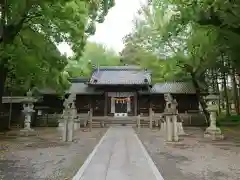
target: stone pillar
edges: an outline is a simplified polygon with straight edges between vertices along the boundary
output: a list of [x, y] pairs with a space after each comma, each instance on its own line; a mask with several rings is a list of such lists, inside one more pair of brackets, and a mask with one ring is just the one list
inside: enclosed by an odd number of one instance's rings
[[173, 115], [172, 116], [172, 121], [173, 135], [173, 141], [177, 142], [179, 140], [178, 137], [177, 121], [177, 115], [175, 114]]
[[68, 127], [67, 129], [68, 125], [68, 121], [67, 118], [69, 117], [64, 117], [63, 122], [62, 135], [62, 141], [66, 142], [68, 138], [67, 136], [68, 132]]
[[100, 125], [102, 128], [105, 127], [105, 123], [106, 122], [102, 121], [101, 120]]
[[183, 121], [179, 115], [177, 116], [181, 119], [180, 120], [177, 124], [178, 131], [178, 135], [187, 135], [184, 130], [183, 127]]
[[166, 115], [166, 140], [168, 141], [172, 141], [172, 127], [171, 116], [170, 115]]
[[62, 133], [64, 126], [64, 120], [63, 122], [64, 118], [64, 110], [65, 112], [64, 108], [63, 111], [61, 115], [59, 117], [58, 121], [58, 125], [57, 130], [61, 132]]
[[160, 126], [161, 130], [160, 128], [160, 134], [165, 135], [166, 133], [166, 122], [164, 118], [162, 118], [161, 121], [161, 128]]
[[187, 135], [184, 130], [183, 127], [182, 122], [177, 122], [178, 134], [179, 135]]
[[76, 130], [80, 129], [80, 120], [79, 119], [75, 119], [74, 124], [74, 130]]
[[70, 119], [68, 120], [67, 129], [67, 141], [72, 142], [73, 141], [74, 129], [74, 121], [73, 117], [70, 116]]
[[155, 121], [154, 122], [156, 127], [159, 127], [159, 119], [155, 117], [155, 112], [153, 110], [153, 118], [155, 118]]
[[63, 118], [61, 118], [57, 121], [59, 122], [58, 125], [57, 130], [61, 132], [63, 131], [64, 125]]

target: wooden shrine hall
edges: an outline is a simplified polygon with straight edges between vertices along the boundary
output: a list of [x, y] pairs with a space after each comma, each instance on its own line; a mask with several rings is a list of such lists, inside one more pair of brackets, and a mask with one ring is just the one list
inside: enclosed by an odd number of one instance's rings
[[[91, 108], [93, 112], [93, 116], [99, 117], [103, 116], [118, 117], [128, 117], [140, 115], [145, 116], [149, 116], [149, 108], [151, 108], [154, 113], [163, 113], [165, 106], [164, 94], [170, 93], [176, 101], [177, 99], [179, 113], [187, 113], [192, 112], [199, 113], [199, 103], [198, 103], [195, 90], [192, 84], [188, 82], [168, 82], [152, 84], [151, 73], [150, 71], [141, 68], [137, 66], [111, 66], [101, 67], [101, 65], [98, 69], [94, 69], [90, 78], [91, 79], [83, 78], [75, 78], [71, 79], [71, 86], [69, 90], [67, 90], [66, 94], [76, 94], [76, 100], [75, 102], [78, 114], [86, 114]], [[40, 91], [43, 97], [43, 101], [36, 104], [34, 107], [42, 112], [38, 114], [49, 113], [47, 114], [61, 113], [63, 108], [62, 106], [63, 100], [59, 99], [56, 93], [52, 90], [43, 90]]]
[[[165, 106], [164, 94], [171, 94], [178, 104], [177, 108], [180, 116], [185, 117], [184, 121], [184, 125], [205, 125], [205, 120], [199, 109], [199, 103], [197, 100], [195, 89], [191, 82], [164, 82], [152, 84], [151, 71], [135, 66], [111, 66], [101, 67], [94, 69], [90, 78], [79, 77], [70, 79], [71, 85], [69, 89], [65, 91], [65, 97], [71, 94], [76, 95], [75, 105], [77, 110], [78, 116], [85, 120], [88, 115], [88, 112], [91, 110], [93, 118], [106, 119], [119, 119], [117, 117], [128, 119], [132, 119], [139, 115], [142, 117], [150, 117], [150, 109], [157, 118], [164, 112]], [[31, 126], [58, 126], [60, 117], [62, 116], [64, 98], [57, 92], [51, 89], [41, 89], [39, 92], [40, 96], [34, 104], [34, 108], [35, 112], [33, 112]], [[17, 97], [7, 101], [5, 96], [2, 101], [8, 110], [12, 106], [12, 111], [20, 118], [12, 118], [11, 123], [23, 128], [24, 123], [24, 119], [17, 114], [22, 114], [22, 101]], [[8, 119], [6, 116], [4, 123], [8, 126]]]

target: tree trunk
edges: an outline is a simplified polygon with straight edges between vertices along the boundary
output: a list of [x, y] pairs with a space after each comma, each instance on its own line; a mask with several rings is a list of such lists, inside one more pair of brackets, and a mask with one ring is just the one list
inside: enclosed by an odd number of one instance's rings
[[[215, 89], [216, 88], [217, 95], [218, 94], [220, 97], [220, 90], [218, 80], [218, 73], [215, 69], [214, 77], [214, 81], [216, 85]], [[219, 110], [219, 115], [221, 112], [221, 98], [219, 98], [218, 104]]]
[[240, 107], [240, 77], [238, 72], [236, 76], [238, 84], [237, 85], [238, 97], [238, 102]]
[[226, 106], [226, 116], [230, 116], [230, 106], [229, 101], [227, 88], [226, 73], [224, 72], [222, 73], [223, 85], [224, 95], [226, 104], [225, 108]]
[[238, 94], [236, 82], [236, 75], [235, 70], [232, 66], [232, 71], [231, 75], [232, 81], [233, 93], [233, 97], [235, 108], [235, 110], [238, 116], [240, 113], [239, 106], [239, 102], [238, 98], [239, 100]]
[[0, 63], [0, 112], [3, 112], [3, 109], [2, 98], [4, 94], [5, 81], [6, 81], [8, 70], [6, 67], [5, 61], [2, 61], [2, 63]]
[[206, 108], [207, 108], [206, 102], [205, 101], [201, 95], [201, 92], [200, 87], [198, 83], [194, 73], [192, 73], [194, 72], [190, 73], [192, 78], [192, 82], [196, 90], [196, 93], [197, 99], [201, 106], [202, 106], [203, 112], [207, 121], [207, 123], [208, 125], [210, 121], [209, 120], [209, 113]]

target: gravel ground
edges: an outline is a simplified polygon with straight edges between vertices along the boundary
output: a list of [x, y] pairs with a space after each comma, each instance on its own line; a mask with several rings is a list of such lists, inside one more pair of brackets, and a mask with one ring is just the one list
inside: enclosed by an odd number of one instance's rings
[[37, 137], [8, 137], [8, 138], [1, 136], [0, 139], [0, 180], [67, 180], [72, 178], [80, 168], [84, 161], [91, 152], [97, 143], [106, 131], [106, 129], [102, 128], [95, 128], [90, 132], [85, 132], [80, 130], [75, 133], [75, 138], [74, 142], [70, 143], [61, 142], [59, 134], [55, 128], [46, 128], [43, 130], [38, 130], [39, 134]]
[[160, 135], [158, 130], [154, 130], [152, 131], [146, 128], [142, 128], [139, 134], [139, 137], [143, 143], [165, 180], [240, 180], [240, 130], [238, 136], [234, 135], [232, 139], [230, 135], [226, 138], [230, 140], [224, 140], [212, 142], [203, 138], [203, 131], [198, 128], [187, 128], [186, 131], [190, 136], [181, 137], [181, 141], [176, 144], [166, 144], [162, 136]]

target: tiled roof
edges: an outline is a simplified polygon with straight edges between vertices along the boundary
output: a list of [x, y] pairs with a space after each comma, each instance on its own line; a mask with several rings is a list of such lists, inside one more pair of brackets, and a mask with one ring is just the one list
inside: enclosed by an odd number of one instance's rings
[[125, 71], [128, 70], [141, 70], [143, 69], [139, 66], [131, 65], [127, 65], [129, 66], [100, 66], [99, 68], [95, 68], [94, 71], [99, 70], [97, 69], [102, 70], [110, 70], [108, 71], [115, 70]]
[[29, 98], [25, 96], [13, 96], [11, 97], [7, 96], [3, 96], [2, 99], [2, 103], [22, 103], [30, 101], [33, 102], [37, 102], [38, 100], [37, 98], [31, 97]]
[[[95, 90], [93, 90], [95, 89], [91, 87], [87, 87], [89, 86], [83, 82], [77, 82], [77, 78], [76, 80], [72, 81], [72, 83], [69, 89], [64, 92], [67, 94], [71, 93], [78, 94], [95, 94], [102, 93], [102, 92]], [[51, 89], [41, 89], [40, 88], [39, 93], [47, 95], [46, 94], [52, 95], [51, 94], [53, 95], [58, 94], [55, 90]]]
[[195, 94], [196, 92], [196, 91], [192, 83], [188, 82], [167, 82], [163, 83], [158, 83], [153, 86], [151, 90], [151, 93], [159, 93], [164, 94], [164, 93], [181, 94]]
[[113, 67], [100, 67], [99, 69], [95, 69], [90, 80], [90, 84], [98, 84], [105, 85], [103, 84], [119, 85], [124, 84], [122, 85], [129, 84], [137, 84], [135, 85], [142, 84], [150, 84], [151, 82], [151, 75], [149, 71], [143, 70], [140, 67], [136, 66], [115, 66]]
[[72, 83], [83, 83], [88, 82], [89, 79], [85, 77], [78, 77], [74, 78], [69, 78], [69, 81]]
[[100, 93], [101, 95], [102, 91], [98, 91], [91, 87], [88, 87], [88, 85], [84, 83], [72, 83], [72, 84], [70, 88], [67, 93], [82, 94], [98, 94]]
[[44, 88], [42, 89], [38, 89], [37, 91], [41, 94], [47, 94], [51, 95], [52, 94], [57, 94], [57, 91], [53, 89], [49, 88]]

